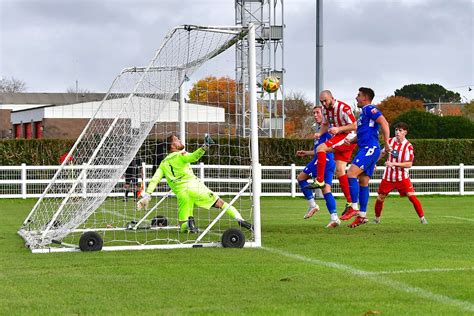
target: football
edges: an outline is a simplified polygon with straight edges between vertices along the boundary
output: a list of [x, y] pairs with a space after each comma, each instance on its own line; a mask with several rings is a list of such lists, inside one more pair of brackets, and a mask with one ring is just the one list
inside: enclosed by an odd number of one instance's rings
[[272, 76], [265, 78], [263, 82], [263, 88], [266, 92], [270, 93], [274, 93], [275, 92], [279, 89], [280, 85], [280, 81], [278, 77]]

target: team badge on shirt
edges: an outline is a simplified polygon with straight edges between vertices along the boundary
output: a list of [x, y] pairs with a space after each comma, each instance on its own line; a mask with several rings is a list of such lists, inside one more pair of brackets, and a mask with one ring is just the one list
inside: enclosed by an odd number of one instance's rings
[[394, 158], [398, 158], [399, 154], [400, 153], [396, 150], [393, 150], [391, 153], [392, 157]]
[[374, 114], [378, 112], [378, 109], [377, 108], [373, 108], [371, 111], [372, 114]]

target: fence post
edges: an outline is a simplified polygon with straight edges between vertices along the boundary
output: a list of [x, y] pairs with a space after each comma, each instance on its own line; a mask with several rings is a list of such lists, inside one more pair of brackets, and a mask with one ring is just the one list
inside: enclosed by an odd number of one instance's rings
[[23, 199], [26, 199], [27, 197], [27, 174], [26, 165], [27, 164], [23, 163], [21, 165], [21, 178], [22, 182], [21, 187], [21, 194]]
[[464, 165], [462, 162], [459, 166], [459, 181], [460, 179], [459, 188], [459, 193], [460, 195], [464, 195]]
[[200, 167], [200, 178], [204, 183], [204, 178], [205, 174], [204, 169], [204, 163], [202, 162], [201, 161], [199, 165]]
[[291, 196], [292, 198], [296, 197], [296, 171], [295, 164], [291, 164]]

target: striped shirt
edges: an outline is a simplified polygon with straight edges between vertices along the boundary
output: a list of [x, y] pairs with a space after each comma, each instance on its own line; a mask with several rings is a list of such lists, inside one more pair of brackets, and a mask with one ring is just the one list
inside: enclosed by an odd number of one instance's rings
[[[398, 143], [395, 137], [389, 139], [389, 144], [393, 150], [386, 161], [400, 163], [406, 162], [413, 161], [414, 157], [414, 153], [412, 144], [406, 139], [401, 143]], [[393, 167], [386, 167], [385, 171], [383, 175], [383, 179], [390, 182], [396, 182], [404, 180], [409, 178], [408, 169], [409, 168], [405, 168], [392, 166]]]
[[323, 123], [327, 123], [329, 127], [340, 127], [348, 125], [354, 123], [356, 120], [351, 108], [348, 104], [337, 100], [336, 99], [334, 105], [332, 109], [326, 109], [324, 106], [322, 110], [323, 116]]

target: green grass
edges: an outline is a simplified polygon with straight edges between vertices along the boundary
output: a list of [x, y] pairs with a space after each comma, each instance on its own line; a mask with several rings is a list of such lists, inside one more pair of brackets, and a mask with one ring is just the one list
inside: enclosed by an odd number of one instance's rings
[[[302, 220], [306, 207], [306, 201], [299, 198], [266, 198], [262, 200], [263, 249], [224, 249], [220, 248], [81, 253], [31, 254], [16, 232], [36, 200], [0, 200], [0, 315], [27, 314], [129, 314], [156, 314], [163, 315], [192, 314], [333, 315], [363, 315], [370, 311], [384, 315], [466, 315], [474, 313], [474, 265], [473, 236], [474, 228], [473, 197], [420, 197], [430, 225], [421, 225], [408, 199], [392, 196], [386, 201], [381, 225], [367, 224], [352, 230], [344, 226], [334, 230], [324, 229], [330, 217], [324, 210], [309, 220]], [[390, 271], [403, 271], [406, 273], [369, 274]], [[374, 198], [371, 198], [369, 215], [372, 215]]]

